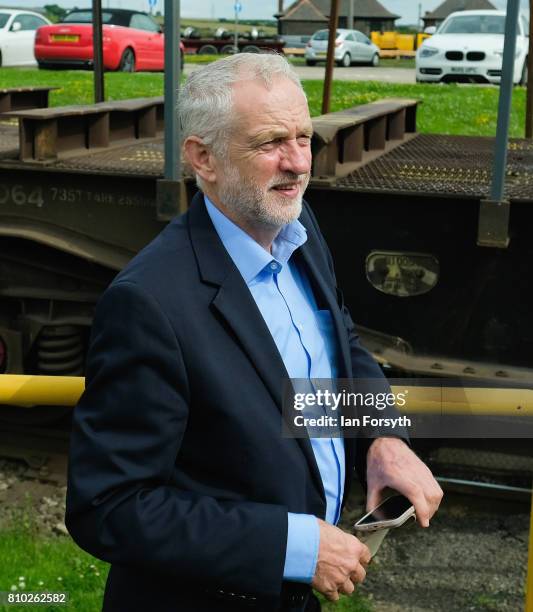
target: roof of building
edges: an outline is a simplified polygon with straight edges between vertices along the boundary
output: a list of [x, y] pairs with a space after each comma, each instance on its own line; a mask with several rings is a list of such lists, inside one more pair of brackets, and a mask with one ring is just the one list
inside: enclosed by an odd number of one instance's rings
[[[324, 19], [328, 19], [330, 14], [331, 0], [297, 0], [283, 12], [282, 19], [297, 20], [317, 20], [319, 15]], [[395, 19], [400, 17], [400, 16], [390, 12], [376, 0], [351, 0], [354, 4], [354, 18], [382, 18]], [[348, 15], [349, 3], [350, 0], [340, 0], [339, 16], [345, 17]]]
[[285, 20], [310, 21], [327, 21], [327, 17], [321, 12], [318, 9], [311, 0], [297, 0], [284, 11], [281, 15], [281, 19]]
[[445, 19], [451, 12], [466, 10], [496, 10], [496, 7], [488, 0], [446, 0], [434, 10], [430, 12], [426, 12], [424, 16], [425, 19]]

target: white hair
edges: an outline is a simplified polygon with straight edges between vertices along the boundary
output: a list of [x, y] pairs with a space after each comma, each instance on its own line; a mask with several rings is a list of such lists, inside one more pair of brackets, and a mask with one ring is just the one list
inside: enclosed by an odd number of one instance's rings
[[[213, 152], [218, 159], [224, 159], [231, 131], [234, 126], [233, 107], [233, 84], [245, 80], [260, 80], [269, 89], [276, 77], [284, 77], [296, 84], [305, 96], [299, 77], [284, 56], [274, 53], [241, 53], [215, 61], [190, 74], [179, 94], [179, 114], [181, 129], [182, 143], [191, 135], [199, 137]], [[201, 189], [201, 181], [197, 176], [197, 181]]]

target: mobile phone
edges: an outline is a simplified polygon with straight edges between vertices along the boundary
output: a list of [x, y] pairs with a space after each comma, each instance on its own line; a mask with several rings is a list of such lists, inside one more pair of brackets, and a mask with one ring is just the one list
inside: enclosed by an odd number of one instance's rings
[[414, 517], [415, 513], [413, 505], [407, 498], [402, 495], [394, 495], [389, 497], [382, 502], [374, 509], [369, 512], [355, 523], [354, 529], [358, 531], [376, 531], [382, 529], [386, 529], [403, 525], [410, 517]]

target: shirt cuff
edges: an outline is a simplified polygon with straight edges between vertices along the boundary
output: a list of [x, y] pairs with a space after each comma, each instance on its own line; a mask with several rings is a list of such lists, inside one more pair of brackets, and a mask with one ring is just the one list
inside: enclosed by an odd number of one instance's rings
[[311, 583], [315, 573], [319, 548], [320, 532], [317, 519], [314, 515], [288, 513], [288, 531], [286, 555], [283, 576], [284, 580], [307, 583]]

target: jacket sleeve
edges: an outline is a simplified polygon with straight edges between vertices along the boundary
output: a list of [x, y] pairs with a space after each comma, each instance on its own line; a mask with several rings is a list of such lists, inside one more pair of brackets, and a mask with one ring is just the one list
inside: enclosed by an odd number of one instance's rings
[[133, 283], [123, 280], [114, 283], [104, 294], [98, 305], [93, 326], [87, 365], [86, 390], [74, 411], [68, 479], [66, 524], [74, 540], [88, 552], [111, 563], [162, 572], [186, 581], [270, 597], [278, 596], [281, 586], [287, 538], [287, 507], [242, 501], [224, 501], [176, 488], [172, 483], [172, 476], [191, 406], [186, 370], [174, 330], [156, 300]]

